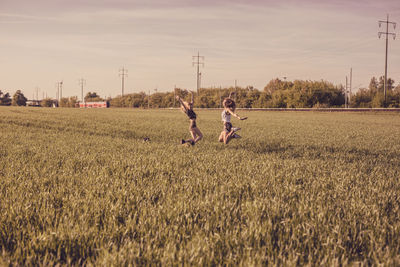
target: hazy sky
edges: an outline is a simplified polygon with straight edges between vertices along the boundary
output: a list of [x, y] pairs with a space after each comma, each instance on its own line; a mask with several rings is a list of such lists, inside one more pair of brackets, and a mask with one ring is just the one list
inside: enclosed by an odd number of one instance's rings
[[251, 85], [261, 90], [272, 78], [327, 80], [337, 85], [342, 84], [353, 67], [353, 87], [368, 86], [371, 76], [381, 76], [384, 72], [385, 40], [378, 38], [378, 31], [385, 31], [378, 24], [378, 20], [385, 20], [387, 15], [398, 24], [395, 31], [391, 25], [390, 30], [399, 34], [395, 41], [389, 40], [389, 75], [399, 84], [400, 76], [400, 0], [394, 0], [296, 0], [262, 0], [111, 0], [0, 0], [0, 90], [13, 93], [20, 88], [28, 98], [32, 98], [35, 88], [39, 87], [39, 95], [55, 96], [57, 81], [64, 81], [63, 96], [81, 95], [78, 78], [86, 79], [85, 91], [95, 91], [103, 97], [121, 95], [121, 81], [118, 70], [124, 66], [128, 71], [124, 93], [147, 91], [172, 91], [175, 86], [194, 90], [196, 86], [196, 68], [192, 66], [192, 56], [198, 53], [205, 57], [202, 70], [202, 87], [219, 86], [233, 86], [236, 79], [239, 86]]

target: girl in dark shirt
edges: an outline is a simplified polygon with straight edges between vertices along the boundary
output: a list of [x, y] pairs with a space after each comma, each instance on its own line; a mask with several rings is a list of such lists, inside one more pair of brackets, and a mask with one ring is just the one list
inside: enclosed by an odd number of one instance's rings
[[181, 109], [188, 117], [190, 121], [189, 131], [192, 135], [192, 139], [186, 140], [182, 139], [181, 144], [189, 143], [193, 145], [202, 139], [203, 136], [199, 128], [197, 127], [196, 122], [196, 114], [193, 110], [193, 106], [194, 102], [193, 93], [191, 93], [191, 102], [187, 102], [182, 100], [179, 96], [176, 96], [176, 99], [180, 102], [181, 108]]

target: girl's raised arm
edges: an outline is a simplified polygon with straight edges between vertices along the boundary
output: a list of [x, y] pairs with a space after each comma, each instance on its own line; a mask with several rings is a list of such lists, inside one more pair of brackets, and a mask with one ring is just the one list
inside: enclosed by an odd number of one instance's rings
[[176, 96], [176, 98], [180, 103], [182, 107], [186, 110], [188, 110], [188, 108], [182, 99], [178, 96]]
[[191, 100], [190, 104], [193, 105], [194, 103], [194, 95], [192, 91], [191, 92]]

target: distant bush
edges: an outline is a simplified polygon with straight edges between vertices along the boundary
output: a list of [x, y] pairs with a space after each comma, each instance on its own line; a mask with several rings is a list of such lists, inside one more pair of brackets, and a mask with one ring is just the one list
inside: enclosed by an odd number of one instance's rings
[[47, 98], [43, 99], [40, 103], [41, 107], [52, 107], [55, 102], [55, 101], [49, 98]]
[[67, 98], [61, 98], [59, 102], [59, 106], [62, 107], [76, 107], [76, 105], [78, 102], [77, 97], [75, 96]]
[[15, 106], [26, 106], [27, 99], [21, 91], [22, 90], [17, 90], [13, 97], [12, 101], [12, 105]]
[[11, 105], [12, 99], [11, 101], [10, 95], [9, 93], [5, 93], [5, 95], [0, 89], [0, 105], [3, 106], [7, 106]]

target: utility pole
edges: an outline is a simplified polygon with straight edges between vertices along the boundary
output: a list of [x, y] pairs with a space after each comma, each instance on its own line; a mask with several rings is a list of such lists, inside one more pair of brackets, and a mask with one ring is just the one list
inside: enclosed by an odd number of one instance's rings
[[39, 87], [34, 88], [36, 89], [36, 99], [38, 102], [39, 99], [38, 95], [39, 91]]
[[59, 82], [60, 86], [59, 85], [60, 91], [60, 101], [62, 97], [62, 91], [63, 81]]
[[237, 98], [237, 81], [235, 78], [235, 90], [234, 99], [236, 102]]
[[148, 92], [148, 110], [150, 107], [150, 89]]
[[222, 86], [219, 87], [219, 93], [220, 101], [219, 105], [220, 104], [219, 106], [221, 109], [222, 105], [222, 93], [221, 95], [222, 91]]
[[121, 76], [122, 80], [122, 97], [124, 94], [124, 79], [126, 75], [127, 77], [127, 74], [128, 70], [123, 67], [121, 67], [123, 68], [118, 71], [120, 72], [119, 75]]
[[82, 78], [78, 80], [79, 84], [81, 87], [81, 101], [84, 102], [83, 93], [83, 86], [86, 85], [86, 80]]
[[62, 97], [62, 89], [63, 81], [59, 82], [56, 82], [57, 89], [56, 94], [56, 99], [59, 101]]
[[174, 96], [173, 103], [173, 107], [175, 107], [176, 95], [176, 85], [174, 85]]
[[192, 60], [197, 60], [192, 62], [192, 66], [197, 66], [197, 95], [199, 92], [200, 80], [199, 82], [200, 77], [199, 68], [201, 64], [204, 68], [204, 62], [201, 62], [199, 61], [202, 60], [204, 61], [204, 56], [200, 56], [198, 51], [198, 55], [196, 56], [192, 56]]
[[199, 94], [199, 90], [201, 89], [201, 82], [202, 74], [203, 73], [199, 72], [199, 79], [198, 92]]
[[387, 104], [386, 96], [387, 92], [387, 67], [388, 49], [388, 36], [391, 35], [393, 36], [393, 40], [395, 40], [396, 34], [394, 33], [389, 32], [389, 24], [393, 25], [394, 30], [396, 27], [396, 23], [394, 22], [389, 21], [389, 16], [387, 13], [387, 20], [385, 21], [379, 21], [379, 27], [381, 27], [381, 24], [384, 23], [386, 24], [386, 32], [378, 32], [378, 35], [380, 39], [382, 34], [386, 35], [386, 44], [385, 63], [385, 68], [384, 87], [384, 105], [386, 108]]
[[351, 105], [352, 90], [352, 68], [350, 68], [350, 77], [349, 92], [349, 104]]
[[56, 86], [56, 96], [55, 97], [57, 101], [59, 98], [59, 84], [57, 81]]
[[345, 108], [349, 107], [348, 106], [348, 103], [347, 98], [348, 98], [347, 94], [348, 90], [348, 78], [346, 75], [345, 93]]

